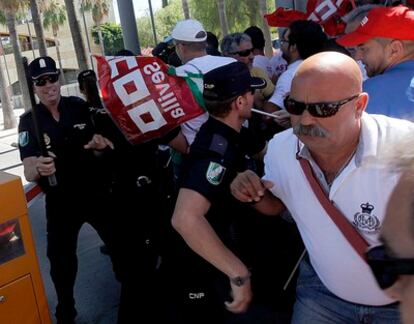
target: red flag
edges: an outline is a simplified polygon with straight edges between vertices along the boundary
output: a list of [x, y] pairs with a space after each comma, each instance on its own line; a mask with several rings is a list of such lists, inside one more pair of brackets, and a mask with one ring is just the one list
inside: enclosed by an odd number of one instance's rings
[[353, 9], [352, 2], [349, 0], [308, 0], [307, 5], [307, 12], [305, 13], [291, 9], [279, 8], [271, 14], [265, 15], [265, 19], [267, 20], [269, 26], [280, 27], [288, 27], [293, 21], [300, 20], [312, 20], [322, 25], [326, 33], [331, 36], [335, 36], [343, 33], [345, 28], [345, 24], [340, 18]]
[[296, 10], [279, 7], [276, 11], [270, 14], [265, 14], [264, 17], [266, 19], [267, 23], [269, 26], [278, 27], [288, 27], [293, 21], [300, 20], [306, 20], [307, 15], [304, 13]]
[[[196, 85], [188, 78], [179, 77], [168, 74], [168, 66], [159, 59], [154, 57], [111, 57], [95, 56], [98, 68], [99, 85], [103, 101], [105, 107], [127, 139], [133, 144], [144, 142], [164, 135], [182, 123], [203, 113], [201, 95]], [[200, 78], [203, 76], [195, 76]]]

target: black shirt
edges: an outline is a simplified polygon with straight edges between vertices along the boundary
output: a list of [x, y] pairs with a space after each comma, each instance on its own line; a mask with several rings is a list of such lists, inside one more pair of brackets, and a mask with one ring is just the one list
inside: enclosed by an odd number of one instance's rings
[[265, 148], [266, 142], [252, 137], [248, 129], [243, 127], [240, 133], [222, 122], [210, 116], [208, 121], [202, 125], [191, 147], [190, 152], [184, 163], [181, 187], [193, 190], [204, 196], [212, 204], [206, 216], [206, 217], [223, 241], [226, 241], [228, 236], [228, 228], [232, 221], [231, 216], [237, 216], [238, 211], [244, 206], [234, 198], [230, 192], [230, 184], [238, 173], [246, 170], [248, 166], [248, 157], [261, 152]]
[[[41, 132], [43, 135], [48, 151], [53, 152], [56, 156], [55, 162], [56, 170], [56, 176], [58, 184], [57, 188], [80, 193], [99, 187], [101, 171], [97, 166], [97, 159], [92, 150], [87, 150], [82, 147], [91, 140], [95, 132], [89, 113], [87, 103], [78, 97], [62, 97], [59, 103], [58, 109], [59, 113], [59, 121], [55, 120], [47, 108], [41, 103], [36, 106]], [[40, 156], [40, 147], [34, 129], [32, 112], [30, 111], [21, 116], [19, 126], [19, 142], [20, 156], [22, 160], [28, 157], [35, 156]], [[50, 189], [46, 180], [43, 176], [39, 182], [43, 190], [47, 193]]]

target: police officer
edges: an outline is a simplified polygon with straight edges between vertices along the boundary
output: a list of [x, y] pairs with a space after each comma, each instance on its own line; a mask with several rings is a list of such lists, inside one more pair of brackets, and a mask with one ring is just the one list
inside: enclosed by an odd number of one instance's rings
[[180, 305], [178, 297], [176, 322], [185, 323], [224, 323], [231, 313], [241, 313], [246, 311], [252, 298], [249, 268], [236, 253], [237, 247], [231, 234], [232, 216], [237, 216], [245, 206], [241, 206], [231, 197], [229, 185], [236, 174], [247, 167], [246, 154], [259, 156], [264, 153], [266, 146], [265, 141], [257, 142], [245, 135], [247, 131], [242, 125], [251, 115], [255, 89], [263, 89], [267, 83], [262, 79], [251, 77], [247, 66], [240, 62], [234, 62], [210, 71], [204, 75], [204, 97], [206, 106], [210, 116], [208, 120], [200, 129], [192, 146], [188, 157], [185, 162], [184, 171], [172, 221], [173, 226], [192, 250], [177, 252], [176, 290], [183, 286], [182, 295], [184, 299]]
[[114, 264], [114, 269], [117, 277], [121, 282], [121, 297], [118, 316], [118, 323], [159, 323], [160, 307], [160, 288], [158, 284], [158, 264], [161, 253], [161, 242], [163, 231], [169, 223], [167, 216], [167, 208], [168, 200], [164, 193], [160, 191], [161, 182], [169, 181], [163, 177], [162, 165], [160, 165], [158, 145], [167, 143], [178, 135], [179, 127], [161, 139], [156, 139], [136, 145], [130, 144], [104, 109], [98, 95], [96, 84], [96, 75], [91, 69], [82, 72], [77, 76], [81, 90], [86, 96], [92, 118], [99, 132], [114, 143], [114, 150], [106, 151], [103, 157], [106, 170], [106, 181], [110, 181], [111, 193], [110, 202], [112, 211], [112, 215], [116, 215], [111, 222], [111, 227], [114, 238], [114, 245], [108, 247]]
[[[58, 302], [55, 315], [59, 324], [73, 323], [77, 314], [73, 292], [77, 269], [77, 257], [76, 252], [78, 235], [81, 227], [85, 222], [90, 223], [97, 231], [106, 244], [110, 244], [107, 225], [106, 208], [105, 204], [108, 196], [107, 188], [101, 185], [100, 172], [95, 165], [96, 159], [96, 150], [102, 150], [114, 146], [106, 138], [96, 134], [90, 119], [86, 104], [82, 99], [75, 97], [62, 97], [60, 91], [59, 72], [53, 59], [49, 57], [39, 57], [31, 62], [29, 66], [30, 75], [34, 85], [34, 89], [41, 102], [32, 109], [36, 109], [41, 134], [49, 152], [49, 156], [42, 156], [34, 128], [32, 110], [21, 116], [19, 127], [19, 145], [20, 155], [23, 162], [25, 178], [29, 181], [37, 181], [46, 195], [47, 241], [47, 253], [50, 263], [50, 273], [56, 290]], [[55, 175], [57, 182], [56, 186], [48, 185], [47, 176]]]

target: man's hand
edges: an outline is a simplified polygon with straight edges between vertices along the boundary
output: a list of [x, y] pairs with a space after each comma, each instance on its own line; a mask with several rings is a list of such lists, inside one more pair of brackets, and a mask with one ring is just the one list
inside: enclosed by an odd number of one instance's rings
[[231, 312], [236, 313], [242, 313], [246, 311], [252, 299], [252, 293], [250, 280], [246, 281], [241, 287], [235, 285], [231, 282], [231, 293], [233, 300], [230, 302], [225, 302], [225, 305], [227, 309]]
[[276, 123], [285, 128], [289, 128], [291, 125], [290, 118], [290, 114], [285, 110], [284, 109], [271, 113], [275, 116], [274, 120]]
[[257, 202], [261, 200], [267, 189], [273, 188], [273, 183], [269, 181], [261, 180], [251, 169], [246, 171], [238, 174], [231, 184], [230, 186], [231, 192], [235, 198], [242, 202]]
[[97, 134], [95, 134], [89, 143], [85, 145], [84, 146], [85, 149], [100, 150], [102, 150], [108, 147], [109, 147], [114, 150], [114, 146], [112, 142], [106, 138], [101, 135]]
[[40, 156], [36, 158], [35, 166], [37, 171], [40, 176], [49, 176], [55, 173], [56, 171], [54, 160], [55, 156], [56, 157], [53, 153], [49, 152], [49, 157]]

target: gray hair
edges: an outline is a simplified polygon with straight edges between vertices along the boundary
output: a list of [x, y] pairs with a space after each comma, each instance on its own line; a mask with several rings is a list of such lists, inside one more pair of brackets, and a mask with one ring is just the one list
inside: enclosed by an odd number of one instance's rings
[[244, 33], [233, 33], [224, 37], [224, 38], [221, 43], [220, 47], [223, 54], [223, 55], [227, 56], [232, 53], [237, 52], [239, 47], [242, 42], [248, 41], [252, 42], [250, 36]]
[[346, 24], [351, 24], [356, 23], [354, 24], [359, 24], [362, 20], [369, 12], [371, 10], [378, 7], [381, 7], [381, 5], [371, 4], [367, 4], [357, 7], [345, 15], [341, 18]]

